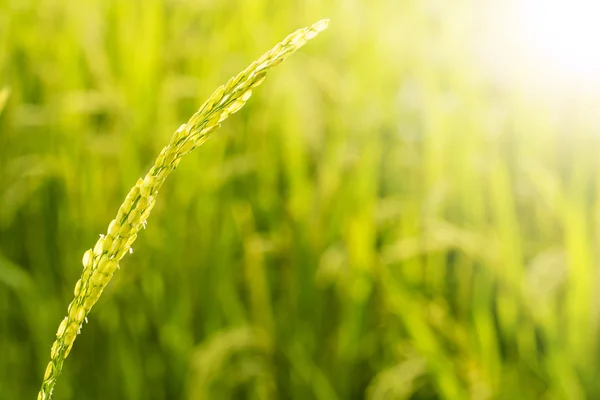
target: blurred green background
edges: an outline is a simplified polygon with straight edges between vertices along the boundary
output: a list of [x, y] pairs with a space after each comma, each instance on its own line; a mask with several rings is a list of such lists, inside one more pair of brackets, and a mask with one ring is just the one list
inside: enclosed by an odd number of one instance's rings
[[[533, 87], [526, 75], [492, 72], [477, 55], [488, 46], [480, 28], [485, 25], [483, 1], [305, 0], [300, 2], [188, 0], [0, 0], [0, 87], [11, 88], [0, 116], [0, 399], [35, 399], [55, 334], [82, 268], [81, 256], [106, 229], [130, 187], [144, 174], [176, 128], [188, 119], [213, 90], [295, 29], [330, 16], [330, 28], [283, 64], [274, 69], [243, 110], [230, 119], [204, 146], [187, 156], [162, 189], [149, 223], [96, 306], [65, 364], [53, 399], [571, 399], [600, 398], [598, 235], [600, 226], [598, 97], [592, 93]], [[520, 61], [508, 55], [499, 55], [505, 66]]]

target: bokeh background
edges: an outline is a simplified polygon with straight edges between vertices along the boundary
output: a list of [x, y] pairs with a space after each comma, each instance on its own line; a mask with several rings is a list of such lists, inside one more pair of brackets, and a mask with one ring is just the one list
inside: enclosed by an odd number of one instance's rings
[[0, 185], [0, 399], [35, 399], [55, 334], [82, 268], [80, 258], [106, 228], [132, 184], [144, 174], [172, 134], [215, 89], [291, 32], [325, 17], [331, 18], [330, 28], [273, 71], [242, 111], [231, 118], [205, 145], [186, 157], [162, 189], [149, 223], [90, 315], [66, 362], [53, 399], [571, 399], [600, 398], [600, 306], [597, 246], [600, 226], [599, 103], [596, 87], [579, 73], [557, 74], [555, 64], [526, 49], [505, 2], [458, 0], [307, 0], [292, 2], [225, 0], [0, 0], [0, 90]]

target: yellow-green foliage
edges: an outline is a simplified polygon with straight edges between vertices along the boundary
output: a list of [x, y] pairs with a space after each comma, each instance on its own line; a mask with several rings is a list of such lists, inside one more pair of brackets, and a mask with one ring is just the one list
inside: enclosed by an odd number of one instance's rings
[[10, 94], [10, 90], [8, 88], [4, 88], [0, 90], [0, 113], [1, 113], [5, 106]]
[[51, 397], [56, 381], [62, 370], [63, 364], [70, 351], [86, 317], [100, 296], [116, 270], [125, 254], [130, 251], [139, 231], [144, 227], [154, 205], [160, 188], [169, 174], [176, 169], [182, 157], [206, 141], [225, 119], [242, 108], [250, 97], [254, 88], [262, 83], [270, 69], [280, 63], [320, 32], [327, 28], [328, 20], [322, 20], [307, 28], [300, 29], [290, 35], [240, 73], [218, 88], [186, 124], [181, 125], [161, 152], [150, 170], [130, 191], [117, 213], [116, 218], [111, 221], [105, 235], [101, 235], [93, 248], [86, 251], [83, 257], [83, 272], [74, 289], [74, 298], [68, 308], [68, 314], [61, 323], [56, 334], [57, 338], [51, 349], [51, 360], [46, 368], [42, 388], [38, 395], [38, 400], [45, 400]]
[[[134, 256], [125, 257], [93, 310], [65, 364], [52, 400], [348, 399], [473, 400], [514, 399], [599, 399], [600, 298], [598, 268], [600, 235], [599, 90], [590, 85], [580, 92], [561, 90], [551, 76], [557, 65], [538, 65], [533, 80], [525, 74], [511, 75], [511, 67], [519, 67], [523, 58], [491, 53], [495, 43], [486, 41], [487, 22], [502, 20], [509, 4], [531, 2], [496, 0], [313, 0], [278, 2], [262, 0], [0, 0], [0, 86], [12, 90], [0, 117], [0, 399], [33, 399], [37, 395], [57, 326], [73, 296], [73, 285], [81, 275], [81, 255], [96, 241], [137, 179], [148, 171], [175, 128], [187, 121], [214, 89], [285, 36], [291, 28], [328, 16], [335, 22], [328, 31], [276, 70], [240, 112], [183, 162], [162, 186], [147, 229], [138, 233]], [[510, 19], [500, 36], [515, 36]], [[495, 65], [492, 72], [481, 64], [482, 58]], [[535, 55], [522, 53], [527, 64]]]

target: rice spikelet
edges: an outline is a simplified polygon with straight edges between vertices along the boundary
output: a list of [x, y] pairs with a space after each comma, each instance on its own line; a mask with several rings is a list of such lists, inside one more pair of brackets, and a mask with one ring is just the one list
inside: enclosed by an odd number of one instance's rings
[[281, 62], [328, 26], [328, 20], [321, 20], [309, 27], [300, 29], [291, 34], [239, 74], [217, 89], [192, 117], [175, 132], [168, 145], [163, 148], [149, 172], [137, 182], [127, 195], [116, 216], [109, 224], [106, 234], [100, 236], [94, 247], [83, 254], [83, 272], [74, 289], [74, 298], [68, 307], [67, 315], [60, 324], [56, 334], [57, 338], [51, 349], [51, 359], [46, 369], [38, 400], [49, 400], [57, 379], [61, 372], [64, 361], [70, 352], [84, 321], [118, 267], [120, 260], [130, 251], [139, 231], [145, 224], [155, 203], [158, 192], [167, 177], [178, 165], [182, 157], [206, 141], [225, 119], [242, 108], [251, 95], [254, 88], [262, 83], [269, 70]]

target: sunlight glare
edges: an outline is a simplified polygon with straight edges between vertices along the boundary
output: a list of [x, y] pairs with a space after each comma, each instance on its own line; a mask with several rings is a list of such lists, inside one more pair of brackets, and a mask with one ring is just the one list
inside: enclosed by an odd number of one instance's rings
[[517, 2], [518, 14], [519, 37], [522, 41], [520, 45], [530, 58], [538, 59], [539, 68], [549, 69], [567, 79], [581, 83], [600, 84], [600, 47], [598, 43], [600, 36], [600, 0], [523, 0]]

